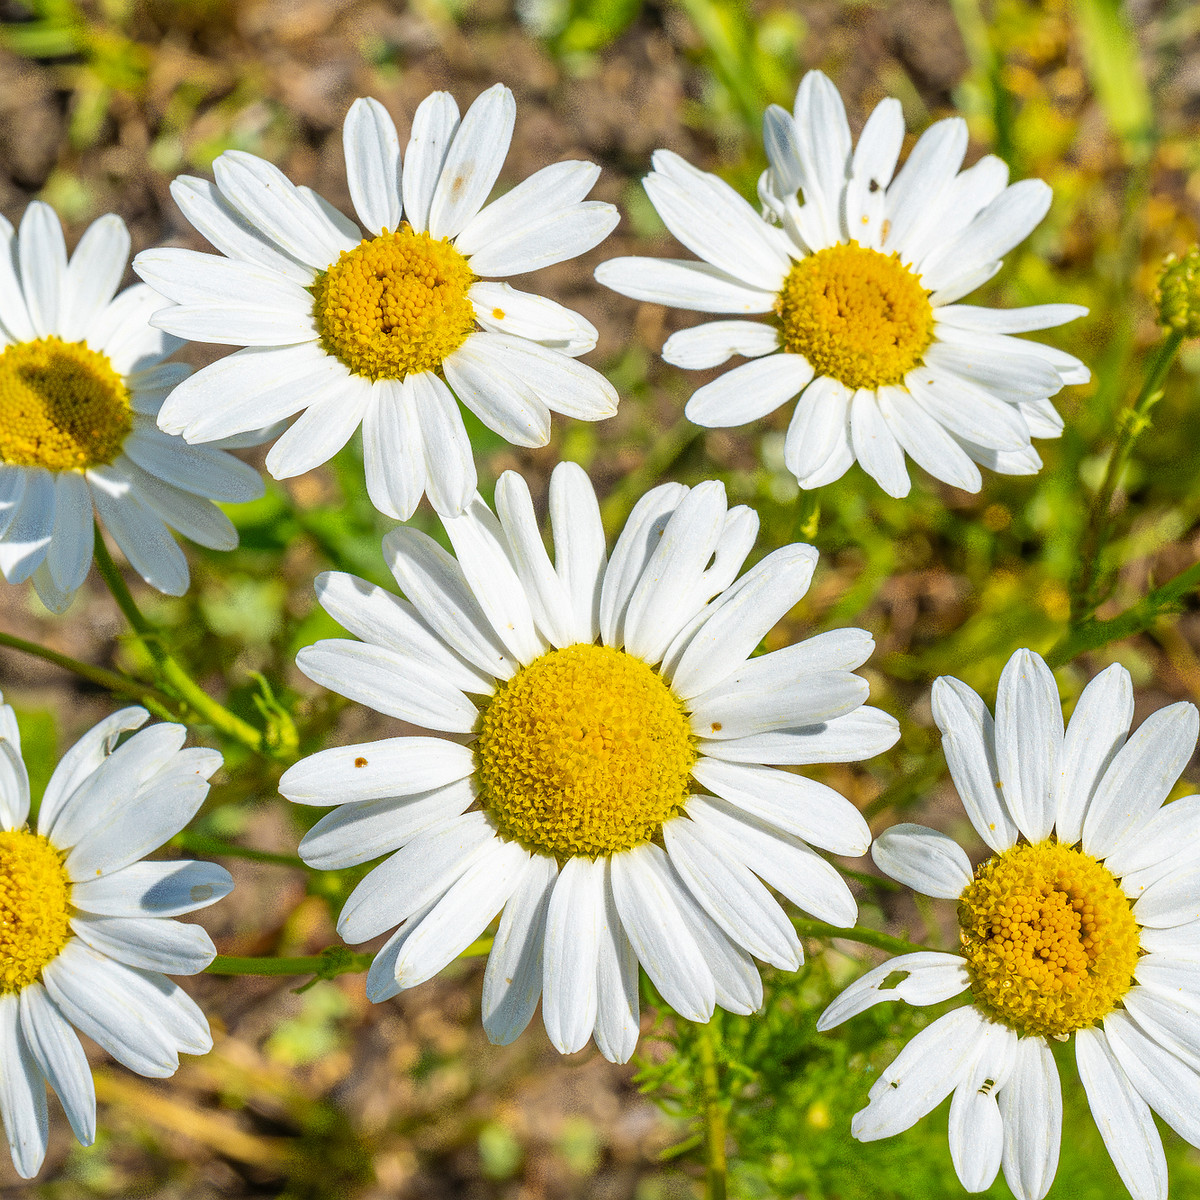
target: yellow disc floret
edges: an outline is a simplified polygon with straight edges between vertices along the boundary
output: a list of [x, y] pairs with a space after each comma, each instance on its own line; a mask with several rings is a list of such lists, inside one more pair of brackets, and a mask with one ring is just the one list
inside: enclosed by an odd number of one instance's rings
[[610, 647], [580, 644], [545, 653], [500, 687], [483, 712], [476, 750], [483, 805], [502, 834], [534, 850], [564, 859], [576, 855], [598, 856], [626, 850], [650, 841], [664, 822], [678, 813], [689, 795], [688, 782], [696, 756], [686, 712], [657, 671], [635, 657]]
[[1021, 844], [982, 863], [959, 899], [960, 936], [974, 997], [991, 1017], [1021, 1032], [1063, 1039], [1072, 1031], [1095, 1024], [1115, 1007], [1130, 988], [1139, 953], [1138, 927], [1130, 903], [1113, 874], [1095, 858], [1074, 847], [1047, 840], [1033, 844]]
[[6, 346], [0, 356], [0, 462], [9, 465], [46, 468], [53, 471], [80, 470], [113, 462], [133, 427], [129, 391], [106, 355], [91, 349], [83, 342], [66, 342], [55, 336]]
[[387, 232], [346, 252], [313, 282], [314, 315], [324, 348], [352, 371], [371, 380], [395, 379], [436, 369], [475, 329], [475, 312], [467, 293], [475, 278], [464, 256], [446, 239], [435, 239], [426, 233], [415, 233], [406, 222], [395, 232]]
[[917, 365], [933, 339], [933, 310], [929, 300], [930, 292], [921, 286], [920, 277], [902, 264], [897, 253], [889, 256], [851, 241], [825, 248], [795, 263], [786, 278], [775, 304], [785, 350], [805, 356], [818, 376], [830, 376], [853, 390], [900, 383], [907, 372]]
[[70, 937], [70, 885], [64, 865], [64, 856], [44, 837], [27, 830], [0, 832], [0, 994], [17, 992], [39, 979], [42, 971], [63, 949]]

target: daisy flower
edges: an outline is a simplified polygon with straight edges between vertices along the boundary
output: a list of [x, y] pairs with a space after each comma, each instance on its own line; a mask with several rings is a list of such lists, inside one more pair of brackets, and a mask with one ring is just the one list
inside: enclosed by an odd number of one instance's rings
[[347, 114], [343, 137], [350, 195], [367, 234], [308, 188], [295, 186], [272, 164], [243, 152], [227, 151], [214, 162], [215, 186], [188, 176], [176, 179], [171, 192], [187, 218], [225, 257], [161, 248], [137, 255], [135, 271], [178, 305], [155, 316], [158, 327], [194, 340], [247, 347], [197, 373], [163, 406], [159, 426], [194, 444], [302, 413], [267, 455], [267, 467], [276, 478], [293, 477], [327, 461], [362, 424], [367, 491], [379, 511], [404, 521], [426, 492], [438, 513], [455, 516], [469, 503], [477, 484], [472, 452], [455, 399], [515, 446], [541, 446], [549, 440], [551, 410], [581, 420], [600, 420], [616, 412], [616, 391], [600, 374], [575, 359], [595, 346], [596, 329], [572, 310], [494, 280], [571, 259], [598, 244], [618, 222], [613, 205], [584, 201], [600, 171], [589, 162], [569, 161], [545, 167], [487, 206], [511, 140], [516, 108], [510, 89], [498, 84], [482, 94], [462, 117], [449, 93], [434, 92], [417, 107], [403, 161], [397, 131], [381, 103], [359, 98]]
[[628, 1060], [639, 1031], [638, 963], [679, 1015], [706, 1022], [717, 1004], [742, 1014], [760, 1007], [763, 987], [753, 957], [793, 970], [802, 958], [800, 940], [766, 884], [824, 921], [852, 925], [857, 907], [840, 874], [809, 845], [840, 854], [863, 854], [870, 835], [857, 809], [830, 788], [779, 766], [867, 759], [895, 743], [899, 732], [891, 716], [865, 705], [869, 685], [851, 672], [869, 657], [873, 639], [862, 630], [837, 630], [753, 659], [752, 650], [806, 592], [817, 557], [809, 545], [780, 548], [734, 582], [757, 533], [758, 518], [744, 506], [729, 509], [720, 483], [661, 485], [640, 499], [608, 559], [596, 497], [581, 467], [564, 462], [553, 471], [549, 500], [555, 562], [543, 546], [527, 484], [511, 471], [500, 477], [494, 514], [477, 496], [463, 515], [443, 521], [456, 558], [421, 532], [403, 526], [386, 535], [383, 551], [406, 600], [345, 574], [327, 573], [316, 581], [322, 607], [362, 641], [329, 640], [300, 651], [296, 663], [309, 678], [351, 699], [435, 732], [321, 751], [288, 769], [279, 788], [289, 801], [334, 807], [300, 843], [308, 864], [335, 870], [388, 854], [355, 889], [341, 913], [338, 930], [348, 942], [361, 943], [399, 925], [369, 969], [366, 992], [377, 1002], [428, 979], [459, 955], [501, 913], [483, 984], [483, 1026], [494, 1043], [509, 1044], [527, 1026], [540, 997], [549, 1040], [566, 1054], [592, 1038], [610, 1061]]
[[202, 1011], [165, 973], [191, 975], [203, 970], [215, 957], [213, 942], [201, 927], [168, 919], [211, 905], [232, 890], [232, 879], [221, 866], [199, 861], [139, 861], [186, 825], [206, 799], [209, 777], [223, 762], [217, 751], [182, 747], [186, 732], [180, 725], [159, 724], [119, 741], [146, 721], [149, 713], [139, 707], [126, 708], [96, 725], [65, 754], [48, 783], [33, 828], [29, 828], [30, 792], [13, 709], [0, 701], [0, 1064], [0, 1112], [16, 1171], [28, 1179], [42, 1167], [48, 1137], [47, 1081], [57, 1094], [77, 1139], [89, 1146], [95, 1137], [95, 1094], [90, 1070], [76, 1028], [131, 1070], [158, 1079], [175, 1073], [179, 1053], [204, 1054], [212, 1047], [208, 1025]]
[[1111, 665], [1084, 688], [1065, 733], [1054, 677], [1039, 655], [1021, 649], [1009, 661], [1000, 679], [994, 720], [978, 694], [954, 678], [937, 679], [932, 706], [954, 782], [974, 828], [993, 853], [973, 870], [965, 852], [950, 837], [915, 824], [898, 825], [876, 839], [871, 853], [882, 871], [926, 896], [958, 900], [961, 953], [920, 952], [891, 959], [852, 984], [822, 1014], [817, 1027], [825, 1030], [886, 999], [927, 1005], [969, 992], [969, 1003], [941, 1017], [917, 1034], [871, 1088], [869, 1105], [853, 1118], [852, 1134], [867, 1142], [909, 1128], [950, 1093], [949, 1142], [955, 1169], [969, 1192], [987, 1189], [1000, 1167], [1018, 1200], [1041, 1200], [1055, 1178], [1063, 1104], [1050, 1042], [1074, 1040], [1077, 1065], [1098, 1129], [1122, 1179], [1136, 1200], [1166, 1200], [1166, 1162], [1151, 1110], [1195, 1146], [1200, 1140], [1200, 796], [1163, 804], [1193, 752], [1198, 732], [1197, 708], [1183, 702], [1159, 710], [1129, 737], [1134, 705], [1129, 673]]
[[1007, 186], [1007, 166], [993, 155], [960, 172], [968, 141], [967, 124], [958, 118], [936, 122], [917, 142], [899, 174], [895, 170], [905, 131], [900, 103], [887, 98], [875, 108], [854, 148], [842, 100], [827, 76], [813, 70], [799, 85], [794, 117], [776, 105], [767, 110], [763, 131], [771, 165], [759, 183], [766, 220], [722, 180], [663, 150], [656, 152], [645, 190], [671, 233], [703, 261], [620, 257], [599, 266], [597, 280], [634, 299], [733, 316], [674, 333], [662, 348], [665, 361], [689, 369], [714, 368], [736, 354], [752, 359], [695, 391], [684, 410], [691, 421], [705, 427], [733, 427], [762, 417], [798, 396], [785, 441], [785, 462], [804, 489], [839, 479], [855, 460], [893, 497], [910, 490], [905, 453], [936, 478], [973, 492], [982, 486], [978, 463], [1005, 474], [1034, 474], [1042, 464], [1030, 438], [1059, 436], [1064, 424], [1048, 400], [1066, 383], [1085, 383], [1091, 375], [1079, 360], [1058, 350], [1009, 335], [1059, 325], [1087, 312], [1077, 305], [1057, 304], [1002, 311], [955, 303], [1001, 269], [1001, 256], [1028, 235], [1050, 207], [1051, 189], [1038, 179]]
[[93, 511], [139, 574], [161, 592], [182, 596], [190, 581], [187, 562], [170, 529], [213, 549], [231, 549], [237, 545], [237, 530], [212, 501], [247, 501], [262, 495], [262, 478], [248, 466], [215, 447], [194, 449], [157, 429], [156, 417], [165, 397], [190, 371], [184, 364], [162, 362], [182, 343], [148, 324], [149, 316], [165, 303], [149, 286], [137, 285], [115, 294], [128, 260], [131, 239], [122, 220], [110, 213], [90, 225], [68, 262], [61, 225], [49, 205], [35, 201], [28, 205], [17, 232], [0, 216], [0, 571], [10, 584], [30, 579], [48, 609], [63, 612], [86, 576], [93, 556]]

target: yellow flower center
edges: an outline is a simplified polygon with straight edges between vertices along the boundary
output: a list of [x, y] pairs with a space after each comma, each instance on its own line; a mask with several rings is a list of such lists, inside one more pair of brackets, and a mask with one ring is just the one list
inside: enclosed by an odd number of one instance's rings
[[1076, 848], [1049, 841], [1016, 846], [982, 863], [959, 899], [960, 936], [974, 998], [993, 1018], [1019, 1031], [1064, 1040], [1070, 1032], [1094, 1024], [1115, 1007], [1130, 987], [1139, 952], [1139, 930], [1130, 903], [1112, 873], [1096, 859]]
[[592, 857], [627, 850], [650, 841], [664, 822], [679, 812], [689, 795], [688, 785], [696, 754], [684, 708], [655, 669], [623, 651], [603, 646], [579, 644], [545, 653], [500, 687], [483, 712], [476, 748], [483, 809], [490, 814], [501, 834], [533, 850], [563, 858], [584, 854]]
[[314, 315], [324, 348], [356, 374], [373, 380], [395, 379], [436, 369], [466, 338], [475, 326], [475, 313], [467, 292], [475, 279], [465, 259], [446, 239], [435, 239], [426, 233], [415, 233], [406, 222], [395, 232], [387, 232], [342, 254], [313, 284]]
[[57, 335], [5, 347], [0, 356], [0, 462], [17, 466], [47, 468], [54, 471], [80, 470], [113, 462], [133, 427], [129, 391], [105, 354], [90, 349], [84, 342], [64, 342]]
[[27, 830], [0, 832], [0, 994], [17, 992], [39, 979], [42, 971], [62, 950], [72, 935], [69, 923], [71, 887], [64, 866], [64, 856], [44, 837]]
[[785, 349], [804, 356], [819, 376], [830, 376], [853, 390], [900, 383], [907, 372], [917, 365], [933, 339], [933, 310], [919, 277], [902, 264], [897, 254], [888, 256], [852, 241], [825, 248], [797, 262], [788, 273], [775, 305]]

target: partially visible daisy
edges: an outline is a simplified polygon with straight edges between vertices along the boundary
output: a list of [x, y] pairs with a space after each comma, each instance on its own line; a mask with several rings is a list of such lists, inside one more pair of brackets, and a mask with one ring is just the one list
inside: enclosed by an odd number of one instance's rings
[[877, 838], [871, 852], [881, 870], [924, 895], [958, 901], [961, 953], [922, 952], [891, 959], [852, 984], [822, 1014], [817, 1027], [825, 1030], [886, 999], [929, 1005], [969, 991], [970, 1001], [924, 1028], [880, 1075], [851, 1129], [864, 1142], [897, 1134], [929, 1112], [950, 1092], [949, 1141], [955, 1168], [968, 1192], [987, 1189], [1000, 1166], [1018, 1200], [1042, 1200], [1053, 1181], [1058, 1161], [1062, 1111], [1060, 1084], [1049, 1043], [1074, 1038], [1077, 1066], [1098, 1128], [1122, 1179], [1136, 1200], [1166, 1200], [1167, 1167], [1151, 1109], [1194, 1146], [1200, 1137], [1200, 796], [1163, 804], [1197, 744], [1197, 708], [1182, 702], [1155, 712], [1129, 737], [1134, 703], [1129, 673], [1115, 664], [1092, 680], [1081, 695], [1065, 733], [1055, 680], [1041, 657], [1022, 649], [1011, 658], [1000, 679], [995, 721], [976, 692], [954, 678], [937, 679], [932, 704], [951, 772], [969, 818], [993, 854], [973, 869], [964, 851], [948, 836], [917, 825], [898, 825]]
[[327, 640], [299, 652], [298, 667], [326, 688], [434, 732], [321, 751], [288, 769], [279, 789], [291, 801], [334, 807], [301, 842], [301, 857], [315, 867], [339, 869], [388, 854], [347, 899], [337, 928], [346, 941], [360, 943], [399, 925], [369, 970], [367, 995], [379, 1002], [440, 972], [502, 912], [483, 985], [483, 1026], [493, 1042], [510, 1043], [526, 1027], [541, 997], [547, 1033], [560, 1052], [574, 1052], [592, 1037], [607, 1059], [627, 1061], [639, 1033], [638, 963], [679, 1015], [706, 1022], [717, 1004], [743, 1014], [759, 1008], [763, 991], [754, 958], [794, 970], [803, 956], [794, 928], [767, 885], [823, 920], [852, 925], [857, 907], [842, 877], [809, 844], [839, 854], [863, 854], [870, 834], [859, 812], [834, 790], [779, 766], [867, 759], [895, 743], [895, 719], [865, 704], [869, 685], [852, 672], [871, 654], [872, 638], [863, 630], [836, 630], [752, 659], [753, 649], [806, 592], [817, 555], [804, 544], [781, 548], [736, 579], [757, 533], [758, 518], [744, 506], [728, 509], [722, 484], [662, 485], [640, 499], [608, 559], [596, 496], [580, 467], [562, 462], [553, 473], [549, 495], [555, 562], [546, 554], [525, 480], [510, 471], [496, 485], [496, 515], [477, 496], [463, 516], [443, 522], [457, 558], [419, 531], [397, 527], [383, 541], [388, 563], [407, 600], [342, 573], [319, 576], [317, 594], [326, 611], [363, 641]]
[[1007, 166], [993, 155], [960, 172], [968, 141], [966, 122], [957, 118], [937, 122], [920, 137], [899, 174], [894, 173], [905, 133], [900, 103], [887, 98], [874, 109], [854, 149], [840, 94], [826, 76], [813, 70], [800, 82], [794, 117], [776, 105], [767, 110], [763, 130], [771, 166], [760, 181], [760, 199], [776, 225], [762, 217], [726, 183], [667, 151], [656, 151], [645, 191], [674, 236], [703, 261], [618, 257], [599, 266], [597, 280], [634, 299], [737, 317], [676, 332], [663, 347], [664, 360], [689, 369], [717, 367], [736, 354], [753, 359], [694, 392], [684, 412], [702, 427], [736, 426], [762, 417], [798, 395], [786, 438], [785, 461], [804, 489], [839, 479], [855, 460], [892, 496], [906, 496], [910, 486], [905, 453], [936, 478], [973, 492], [982, 486], [978, 463], [1004, 474], [1034, 474], [1042, 464], [1030, 438], [1059, 436], [1064, 424], [1048, 400], [1066, 383], [1085, 383], [1091, 375], [1079, 359], [1047, 346], [1008, 335], [1060, 325], [1087, 312], [1077, 305], [1057, 304], [1002, 311], [955, 303], [1000, 270], [1002, 257], [1041, 221], [1051, 202], [1050, 188], [1036, 179], [1007, 186]]
[[213, 549], [232, 549], [237, 543], [236, 529], [212, 501], [250, 501], [263, 493], [262, 478], [248, 466], [215, 447], [195, 449], [157, 429], [156, 416], [166, 396], [190, 371], [186, 365], [162, 361], [182, 344], [147, 323], [165, 301], [143, 283], [115, 295], [128, 260], [130, 238], [122, 219], [109, 213], [89, 226], [68, 263], [60, 222], [49, 205], [35, 201], [28, 205], [17, 232], [0, 216], [0, 570], [10, 584], [31, 579], [41, 599], [52, 611], [63, 612], [87, 575], [93, 552], [93, 510], [140, 576], [162, 592], [179, 596], [188, 589], [189, 566], [170, 529]]
[[204, 1054], [212, 1047], [208, 1023], [198, 1006], [164, 973], [188, 975], [202, 971], [215, 956], [212, 940], [201, 927], [168, 919], [211, 905], [231, 891], [232, 879], [220, 865], [186, 860], [140, 861], [188, 824], [207, 796], [207, 779], [223, 762], [217, 751], [182, 747], [187, 731], [180, 725], [158, 724], [117, 743], [147, 720], [146, 710], [128, 707], [96, 725], [66, 753], [48, 782], [33, 829], [29, 828], [30, 792], [13, 709], [0, 700], [0, 1113], [16, 1170], [25, 1179], [37, 1174], [45, 1157], [48, 1129], [47, 1082], [57, 1094], [77, 1139], [89, 1146], [95, 1137], [95, 1095], [90, 1069], [73, 1025], [133, 1072], [158, 1079], [175, 1073], [180, 1053]]
[[549, 440], [551, 410], [581, 420], [600, 420], [616, 412], [616, 391], [599, 373], [575, 360], [596, 345], [596, 331], [584, 318], [559, 304], [488, 279], [524, 273], [577, 256], [602, 241], [619, 219], [612, 204], [584, 201], [600, 172], [592, 163], [571, 160], [543, 168], [485, 207], [509, 147], [516, 114], [512, 93], [499, 83], [481, 95], [462, 118], [450, 94], [434, 92], [417, 107], [403, 163], [397, 130], [381, 103], [359, 98], [347, 114], [343, 138], [351, 199], [367, 234], [308, 188], [295, 186], [272, 164], [243, 152], [227, 151], [214, 162], [215, 186], [189, 176], [176, 179], [171, 192], [187, 217], [226, 257], [161, 248], [137, 255], [135, 271], [178, 305], [156, 315], [155, 324], [184, 338], [248, 347], [200, 371], [174, 393], [159, 415], [162, 429], [201, 443], [302, 413], [268, 453], [267, 467], [276, 478], [292, 477], [327, 461], [362, 424], [367, 487], [375, 507], [392, 518], [408, 519], [425, 492], [440, 514], [461, 513], [475, 492], [476, 470], [456, 399], [515, 446], [541, 446]]

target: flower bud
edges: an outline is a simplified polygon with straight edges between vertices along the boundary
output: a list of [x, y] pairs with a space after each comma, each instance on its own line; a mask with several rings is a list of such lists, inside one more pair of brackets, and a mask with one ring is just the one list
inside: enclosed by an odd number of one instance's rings
[[1165, 328], [1188, 337], [1200, 337], [1200, 247], [1192, 246], [1181, 258], [1172, 254], [1165, 261], [1159, 281], [1156, 299], [1160, 324]]

